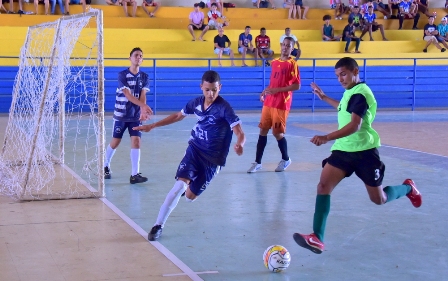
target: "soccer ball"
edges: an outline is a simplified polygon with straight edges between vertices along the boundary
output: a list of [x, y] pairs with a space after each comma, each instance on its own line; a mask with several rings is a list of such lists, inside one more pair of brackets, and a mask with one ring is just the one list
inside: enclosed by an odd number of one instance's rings
[[265, 267], [269, 269], [270, 271], [275, 272], [280, 272], [286, 269], [290, 264], [291, 259], [289, 251], [284, 247], [280, 245], [272, 245], [266, 249], [263, 255], [263, 259]]

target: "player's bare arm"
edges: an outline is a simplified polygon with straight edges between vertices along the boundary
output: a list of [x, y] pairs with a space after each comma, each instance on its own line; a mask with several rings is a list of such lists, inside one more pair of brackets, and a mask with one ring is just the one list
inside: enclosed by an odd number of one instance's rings
[[[150, 115], [153, 115], [153, 113], [152, 109], [148, 106], [148, 108], [141, 107], [141, 111], [139, 120], [141, 121], [145, 121], [149, 119], [150, 119]], [[147, 91], [142, 89], [140, 95], [139, 100], [146, 105], [146, 95]], [[149, 112], [148, 110], [149, 107]]]
[[152, 124], [144, 125], [132, 128], [135, 130], [146, 132], [148, 132], [153, 129], [157, 127], [160, 127], [172, 124], [180, 121], [184, 119], [186, 117], [180, 112], [169, 115], [168, 117], [167, 117], [157, 122]]
[[331, 105], [333, 107], [338, 109], [339, 103], [340, 102], [325, 95], [325, 94], [323, 91], [316, 83], [312, 82], [311, 84], [311, 88], [312, 88], [314, 94], [319, 97], [319, 99], [324, 101]]
[[234, 149], [237, 155], [242, 155], [243, 153], [243, 149], [246, 139], [244, 132], [243, 132], [241, 124], [235, 125], [232, 129], [237, 138], [237, 141], [234, 147]]
[[340, 129], [331, 133], [327, 135], [321, 136], [315, 136], [309, 141], [318, 146], [319, 146], [328, 142], [329, 141], [334, 140], [348, 136], [358, 131], [361, 127], [362, 122], [362, 118], [358, 115], [356, 113], [352, 113], [351, 116], [351, 121], [346, 125]]
[[292, 84], [290, 85], [285, 87], [273, 88], [269, 88], [269, 87], [264, 90], [262, 94], [264, 93], [265, 97], [267, 95], [272, 95], [280, 92], [284, 92], [295, 91], [300, 89], [300, 84]]

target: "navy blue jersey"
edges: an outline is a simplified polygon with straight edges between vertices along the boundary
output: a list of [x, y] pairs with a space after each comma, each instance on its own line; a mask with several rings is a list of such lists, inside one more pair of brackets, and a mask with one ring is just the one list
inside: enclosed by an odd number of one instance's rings
[[130, 69], [127, 69], [118, 73], [118, 86], [116, 92], [116, 97], [114, 113], [114, 120], [126, 122], [138, 122], [140, 117], [140, 107], [134, 104], [127, 99], [123, 91], [124, 89], [128, 89], [135, 98], [140, 99], [140, 94], [142, 90], [149, 91], [149, 79], [147, 74], [143, 72], [139, 72], [135, 75], [128, 70]]
[[195, 114], [197, 121], [191, 132], [189, 143], [199, 153], [210, 162], [220, 166], [224, 166], [226, 161], [233, 133], [232, 128], [241, 123], [241, 121], [227, 101], [225, 101], [222, 97], [218, 96], [214, 102], [205, 111], [203, 110], [204, 100], [204, 96], [200, 96], [188, 102], [186, 106], [181, 111], [184, 116], [191, 114]]

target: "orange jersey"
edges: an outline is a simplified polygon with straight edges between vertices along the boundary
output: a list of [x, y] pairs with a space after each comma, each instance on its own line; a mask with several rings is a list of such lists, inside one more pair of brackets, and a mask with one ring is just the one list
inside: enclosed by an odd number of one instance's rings
[[[293, 58], [289, 58], [288, 60], [284, 61], [277, 59], [273, 60], [271, 64], [271, 72], [269, 88], [276, 88], [285, 87], [289, 86], [293, 84], [300, 84], [300, 74], [297, 62]], [[285, 110], [290, 110], [292, 101], [292, 90], [287, 92], [279, 92], [275, 94], [266, 96], [264, 103], [264, 106]]]

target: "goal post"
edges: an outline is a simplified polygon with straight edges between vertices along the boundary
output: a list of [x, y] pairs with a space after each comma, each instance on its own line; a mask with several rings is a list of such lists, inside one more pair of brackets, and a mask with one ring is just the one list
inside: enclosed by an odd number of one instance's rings
[[8, 122], [0, 158], [0, 193], [22, 200], [37, 200], [100, 197], [104, 197], [104, 161], [105, 147], [104, 124], [104, 68], [103, 45], [103, 18], [101, 10], [91, 9], [86, 13], [63, 17], [56, 21], [29, 27], [19, 60], [19, 69], [15, 79]]

